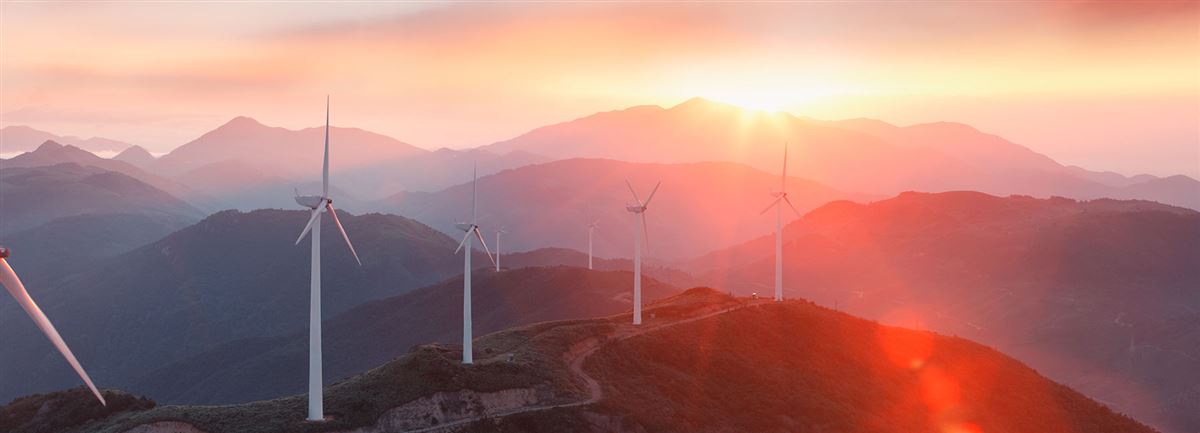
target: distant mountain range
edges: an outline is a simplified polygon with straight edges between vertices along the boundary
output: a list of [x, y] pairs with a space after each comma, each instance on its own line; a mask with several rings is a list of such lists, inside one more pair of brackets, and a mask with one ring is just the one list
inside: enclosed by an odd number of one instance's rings
[[60, 218], [89, 214], [128, 214], [155, 215], [174, 220], [196, 220], [203, 216], [201, 211], [163, 190], [122, 173], [74, 163], [62, 163], [48, 166], [22, 167], [17, 164], [19, 157], [11, 161], [0, 161], [0, 200], [5, 204], [0, 209], [0, 234], [12, 233], [39, 226]]
[[[779, 189], [781, 179], [777, 176], [736, 163], [648, 164], [598, 159], [570, 159], [521, 167], [482, 177], [478, 184], [478, 212], [480, 224], [490, 231], [503, 227], [511, 233], [503, 240], [511, 249], [524, 250], [553, 246], [582, 250], [587, 248], [587, 224], [599, 221], [594, 240], [594, 252], [599, 256], [632, 257], [634, 220], [624, 207], [634, 199], [625, 183], [629, 181], [645, 200], [657, 182], [663, 183], [646, 212], [649, 230], [648, 256], [661, 259], [682, 258], [734, 244], [772, 229], [775, 216], [758, 214], [772, 199], [770, 191]], [[455, 223], [469, 219], [472, 187], [470, 181], [435, 193], [403, 193], [389, 198], [377, 205], [381, 209], [409, 216], [447, 233], [456, 233]], [[788, 178], [789, 195], [801, 213], [836, 199], [862, 199], [870, 196], [839, 191], [805, 179]], [[797, 218], [791, 210], [786, 210], [785, 221]]]
[[498, 153], [525, 151], [557, 159], [581, 157], [606, 158], [635, 162], [672, 163], [723, 161], [744, 163], [775, 174], [779, 171], [784, 143], [790, 143], [790, 173], [844, 190], [889, 195], [908, 190], [925, 191], [974, 190], [996, 194], [1058, 195], [1084, 199], [1107, 197], [1148, 199], [1200, 210], [1200, 181], [1182, 176], [1167, 183], [1149, 182], [1158, 178], [1145, 175], [1129, 178], [1113, 173], [1100, 173], [1064, 166], [1025, 147], [962, 124], [945, 122], [900, 127], [869, 119], [823, 121], [779, 113], [756, 112], [729, 105], [695, 98], [673, 107], [642, 106], [590, 115], [576, 120], [538, 128], [520, 136], [479, 148]]
[[[836, 202], [820, 207], [784, 229], [785, 294], [802, 297], [867, 318], [973, 338], [1022, 360], [1046, 374], [1166, 432], [1188, 432], [1200, 429], [1200, 400], [1195, 392], [1200, 380], [1193, 372], [1200, 370], [1200, 269], [1200, 212], [1143, 201], [1002, 198], [971, 192], [933, 194], [911, 193], [869, 204]], [[764, 291], [773, 286], [774, 236], [764, 236], [679, 266], [715, 287]]]
[[[328, 384], [361, 373], [404, 354], [414, 345], [432, 343], [459, 344], [462, 336], [462, 277], [456, 277], [438, 284], [397, 296], [363, 304], [325, 321], [323, 329], [325, 347], [324, 372]], [[173, 404], [226, 404], [273, 398], [304, 392], [307, 374], [308, 335], [306, 331], [280, 337], [236, 340], [152, 372], [127, 389]], [[475, 272], [473, 294], [475, 335], [480, 336], [508, 328], [537, 322], [606, 316], [628, 311], [632, 308], [631, 271], [590, 271], [584, 268], [559, 266], [524, 268], [497, 272], [484, 267]], [[643, 287], [645, 300], [649, 301], [678, 293], [679, 289], [647, 278]]]
[[[899, 126], [873, 119], [817, 120], [784, 113], [766, 113], [696, 98], [672, 107], [641, 106], [601, 113], [538, 128], [514, 138], [468, 150], [425, 150], [386, 136], [355, 128], [331, 127], [333, 184], [342, 190], [341, 198], [351, 211], [373, 211], [371, 202], [402, 191], [438, 191], [468, 180], [471, 167], [477, 166], [481, 175], [548, 161], [577, 158], [600, 158], [631, 162], [671, 164], [705, 162], [743, 163], [773, 174], [780, 171], [784, 143], [790, 143], [790, 173], [840, 190], [888, 196], [908, 190], [932, 192], [971, 190], [1000, 195], [1021, 194], [1045, 197], [1144, 199], [1200, 210], [1200, 181], [1183, 175], [1161, 178], [1148, 175], [1127, 176], [1063, 165], [1033, 150], [960, 123], [944, 122]], [[174, 179], [216, 200], [204, 207], [250, 209], [287, 206], [294, 187], [309, 189], [319, 180], [323, 126], [294, 130], [264, 125], [249, 117], [238, 117], [156, 159], [142, 150], [122, 146], [119, 159], [161, 176]], [[10, 125], [13, 134], [30, 128]], [[42, 133], [43, 140], [56, 138]]]
[[0, 143], [3, 143], [2, 153], [24, 152], [32, 151], [47, 141], [51, 141], [77, 147], [91, 152], [108, 153], [115, 154], [130, 147], [129, 143], [98, 137], [94, 137], [86, 139], [72, 136], [61, 136], [22, 125], [13, 125], [0, 128]]
[[[304, 422], [305, 395], [225, 406], [154, 406], [122, 393], [106, 391], [116, 403], [115, 408], [102, 408], [82, 392], [69, 391], [29, 397], [0, 408], [0, 419], [19, 433], [65, 430], [82, 433], [138, 431], [201, 431], [215, 433], [373, 431], [410, 431], [432, 426], [458, 427], [471, 431], [522, 432], [776, 432], [817, 428], [827, 431], [911, 432], [1030, 432], [1149, 433], [1153, 430], [1038, 374], [1014, 359], [968, 340], [881, 325], [802, 302], [753, 304], [706, 289], [695, 289], [648, 307], [651, 317], [640, 329], [628, 324], [628, 316], [543, 323], [480, 336], [475, 345], [482, 353], [474, 365], [460, 365], [453, 347], [426, 344], [372, 370], [326, 387], [324, 399], [328, 422]], [[34, 407], [59, 407], [72, 417], [40, 418]]]

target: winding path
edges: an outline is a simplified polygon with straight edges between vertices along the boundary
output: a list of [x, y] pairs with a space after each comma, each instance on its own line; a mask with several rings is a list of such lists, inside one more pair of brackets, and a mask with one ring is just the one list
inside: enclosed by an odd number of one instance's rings
[[641, 327], [628, 324], [618, 325], [618, 329], [606, 336], [605, 343], [600, 343], [598, 339], [591, 337], [592, 345], [569, 360], [569, 369], [586, 384], [589, 394], [588, 398], [576, 402], [522, 407], [493, 413], [450, 421], [440, 425], [405, 431], [402, 433], [418, 433], [435, 432], [460, 427], [483, 420], [500, 418], [512, 415], [561, 408], [577, 407], [594, 404], [603, 398], [603, 391], [599, 382], [584, 371], [583, 366], [587, 359], [605, 345], [679, 325], [694, 322], [744, 308], [769, 303], [770, 300], [745, 301], [738, 305], [693, 317], [675, 321], [654, 324], [645, 322]]

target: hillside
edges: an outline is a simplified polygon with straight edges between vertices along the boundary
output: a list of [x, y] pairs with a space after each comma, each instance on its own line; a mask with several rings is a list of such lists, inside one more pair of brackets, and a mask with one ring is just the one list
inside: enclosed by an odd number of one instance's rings
[[[265, 210], [248, 213], [229, 211], [218, 213], [150, 244], [104, 260], [82, 271], [58, 277], [53, 285], [30, 287], [41, 306], [96, 381], [107, 386], [126, 387], [148, 372], [236, 339], [289, 335], [307, 328], [309, 273], [309, 243], [293, 244], [308, 215], [302, 211]], [[453, 253], [456, 241], [423, 225], [401, 217], [375, 214], [358, 216], [343, 212], [340, 217], [362, 258], [364, 267], [358, 267], [326, 217], [323, 243], [324, 311], [327, 319], [367, 301], [396, 295], [461, 273], [461, 257]], [[52, 349], [11, 302], [0, 304], [0, 339], [11, 349], [0, 353], [0, 400], [72, 385], [78, 380], [51, 354]]]
[[[362, 372], [402, 355], [417, 344], [462, 342], [462, 277], [456, 277], [441, 283], [401, 295], [362, 304], [324, 322], [325, 377], [331, 382]], [[237, 340], [150, 373], [130, 389], [172, 404], [226, 404], [273, 398], [303, 392], [307, 370], [307, 331], [276, 338]], [[475, 271], [473, 294], [475, 334], [479, 335], [536, 322], [608, 316], [631, 309], [632, 274], [628, 272], [598, 271], [567, 267], [513, 269], [497, 273], [486, 268]], [[652, 300], [675, 294], [678, 289], [647, 278], [643, 287], [645, 299]]]
[[11, 233], [39, 226], [56, 219], [86, 214], [137, 214], [196, 220], [202, 215], [199, 210], [167, 192], [124, 174], [95, 167], [63, 162], [57, 165], [33, 167], [5, 167], [0, 176], [0, 199], [5, 205], [0, 208], [0, 233]]
[[[596, 220], [599, 224], [594, 240], [594, 254], [607, 257], [632, 257], [634, 219], [625, 209], [625, 204], [633, 200], [625, 182], [626, 178], [645, 199], [657, 181], [663, 182], [647, 213], [649, 239], [647, 257], [658, 259], [689, 257], [701, 252], [727, 247], [774, 228], [774, 215], [759, 215], [760, 210], [771, 202], [770, 190], [779, 188], [780, 177], [744, 165], [731, 163], [644, 164], [598, 159], [570, 159], [522, 167], [479, 178], [478, 186], [479, 223], [489, 232], [501, 227], [511, 232], [504, 241], [510, 250], [528, 250], [545, 247], [560, 247], [582, 250], [587, 249], [587, 225]], [[453, 224], [469, 217], [471, 190], [469, 172], [463, 183], [435, 193], [408, 193], [395, 195], [379, 205], [423, 222], [446, 233], [457, 232]], [[865, 196], [835, 190], [814, 182], [798, 178], [788, 178], [788, 190], [796, 205], [802, 212], [832, 200]], [[796, 218], [790, 211], [784, 215], [786, 221]]]
[[[1194, 394], [1200, 380], [1193, 372], [1200, 368], [1200, 296], [1194, 289], [1200, 286], [1200, 212], [1140, 201], [1003, 198], [968, 192], [933, 194], [909, 193], [867, 205], [838, 201], [817, 209], [785, 228], [785, 292], [869, 318], [969, 337], [1016, 357], [1049, 376], [1168, 432], [1190, 432], [1200, 428], [1200, 399]], [[719, 287], [731, 287], [742, 293], [772, 286], [774, 238], [766, 236], [692, 261], [680, 268], [706, 274], [701, 280]]]
[[93, 167], [126, 175], [145, 183], [195, 205], [204, 206], [208, 204], [209, 198], [180, 183], [149, 172], [141, 166], [119, 158], [124, 152], [111, 159], [100, 157], [93, 153], [70, 144], [64, 145], [54, 141], [46, 141], [35, 149], [15, 156], [9, 159], [0, 161], [0, 167], [7, 169], [19, 167], [41, 167], [69, 163], [87, 167]]
[[1189, 178], [1180, 191], [1180, 186], [1144, 183], [1154, 177], [1138, 177], [1143, 186], [1132, 190], [1121, 186], [1135, 181], [1120, 175], [1110, 176], [1066, 166], [1028, 148], [963, 124], [950, 122], [897, 126], [871, 119], [829, 121], [798, 117], [790, 114], [753, 111], [696, 97], [673, 107], [640, 106], [590, 115], [579, 119], [541, 127], [514, 138], [480, 148], [495, 152], [525, 151], [557, 159], [578, 158], [607, 158], [634, 162], [669, 163], [720, 161], [743, 163], [775, 174], [779, 171], [783, 143], [790, 143], [790, 173], [844, 190], [889, 195], [908, 190], [929, 191], [975, 190], [995, 194], [1026, 194], [1042, 197], [1057, 195], [1085, 199], [1106, 197], [1147, 199], [1200, 210], [1200, 181]]
[[75, 432], [96, 433], [181, 431], [214, 433], [354, 430], [399, 432], [437, 425], [432, 431], [562, 432], [660, 432], [789, 431], [812, 427], [832, 431], [907, 432], [974, 431], [1149, 432], [1153, 431], [1041, 376], [1013, 359], [969, 341], [930, 333], [883, 326], [802, 302], [773, 303], [732, 298], [706, 289], [694, 289], [682, 295], [654, 304], [647, 311], [653, 315], [641, 328], [628, 325], [628, 315], [581, 321], [551, 322], [507, 330], [478, 338], [478, 349], [491, 355], [468, 367], [457, 363], [455, 349], [434, 345], [422, 346], [373, 370], [329, 386], [325, 399], [330, 421], [317, 424], [303, 422], [304, 396], [228, 406], [170, 406], [124, 412], [77, 427]]

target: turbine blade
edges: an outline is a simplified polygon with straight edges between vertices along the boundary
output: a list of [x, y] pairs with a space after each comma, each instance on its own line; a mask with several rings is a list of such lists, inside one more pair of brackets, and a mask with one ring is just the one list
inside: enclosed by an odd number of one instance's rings
[[631, 193], [635, 199], [639, 206], [643, 204], [642, 203], [636, 192], [634, 190], [628, 180], [626, 178], [625, 182]]
[[323, 197], [329, 197], [329, 122], [329, 97], [327, 94], [327, 112], [325, 130], [324, 155], [323, 162]]
[[796, 207], [794, 206], [786, 196], [784, 196], [783, 199], [794, 212], [797, 216], [799, 218], [803, 218], [803, 217]]
[[320, 208], [318, 207], [312, 211], [310, 218], [307, 223], [302, 232], [296, 240], [295, 245], [298, 245], [301, 240], [309, 233], [320, 212]]
[[16, 300], [44, 334], [58, 350], [101, 403], [106, 406], [105, 400], [92, 381], [61, 337], [53, 325], [32, 299], [19, 279], [6, 260], [0, 258], [0, 282]]
[[327, 202], [327, 207], [334, 221], [342, 236], [359, 266], [361, 267], [362, 265], [361, 261], [346, 232], [343, 225], [341, 224], [336, 211], [332, 204]]
[[642, 204], [642, 206], [648, 206], [650, 202], [653, 198], [657, 190], [661, 184], [660, 180], [655, 186], [651, 193], [648, 197], [645, 203]]
[[643, 250], [648, 252], [649, 248], [648, 225], [645, 212], [639, 214], [641, 218], [642, 222], [643, 236], [644, 241], [643, 242]]
[[464, 236], [464, 237], [458, 246], [455, 251], [455, 254], [462, 250], [463, 247], [468, 238], [470, 237], [471, 233], [470, 231], [467, 231]]
[[473, 170], [472, 193], [472, 216], [471, 223], [476, 225], [477, 221], [476, 211], [477, 207], [477, 163], [473, 163]]
[[768, 211], [775, 207], [780, 201], [784, 199], [784, 196], [780, 196], [774, 200], [762, 211], [761, 211], [759, 215], [765, 214]]
[[[473, 231], [476, 236], [479, 240], [487, 255], [493, 267], [496, 265], [495, 259], [488, 248], [484, 239], [477, 226]], [[468, 232], [468, 237], [470, 234]]]
[[786, 192], [787, 167], [787, 149], [788, 145], [785, 141], [783, 161], [783, 166], [781, 180], [781, 185], [780, 192]]

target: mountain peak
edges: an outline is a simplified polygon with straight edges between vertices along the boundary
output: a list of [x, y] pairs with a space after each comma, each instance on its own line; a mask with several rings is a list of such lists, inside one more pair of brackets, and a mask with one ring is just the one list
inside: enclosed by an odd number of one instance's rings
[[237, 116], [232, 119], [222, 126], [221, 128], [230, 127], [236, 128], [241, 127], [255, 127], [264, 126], [262, 123], [253, 118], [246, 116]]
[[64, 148], [64, 146], [53, 140], [46, 140], [33, 151], [36, 152], [50, 152], [57, 151]]
[[137, 145], [132, 145], [113, 157], [112, 159], [127, 162], [136, 166], [143, 167], [147, 164], [151, 163], [156, 159], [152, 154], [142, 147]]
[[668, 109], [671, 110], [686, 110], [701, 109], [724, 108], [736, 108], [735, 106], [707, 99], [697, 96], [689, 99]]

